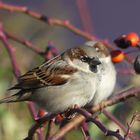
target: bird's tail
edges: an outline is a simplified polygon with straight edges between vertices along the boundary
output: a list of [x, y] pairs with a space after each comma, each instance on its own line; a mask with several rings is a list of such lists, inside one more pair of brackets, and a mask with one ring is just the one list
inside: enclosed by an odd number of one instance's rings
[[21, 90], [22, 91], [20, 91], [17, 93], [4, 98], [0, 100], [0, 104], [5, 103], [17, 102], [26, 101], [28, 98], [29, 97], [28, 94], [27, 94]]

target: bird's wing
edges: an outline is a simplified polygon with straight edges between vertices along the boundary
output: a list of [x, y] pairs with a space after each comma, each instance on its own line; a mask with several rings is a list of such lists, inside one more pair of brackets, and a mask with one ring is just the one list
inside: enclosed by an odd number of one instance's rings
[[26, 90], [30, 89], [34, 89], [42, 87], [49, 86], [61, 85], [67, 83], [72, 74], [73, 74], [78, 71], [77, 70], [77, 69], [69, 65], [65, 61], [61, 59], [61, 56], [58, 56], [51, 60], [38, 67], [33, 69], [25, 74], [19, 77], [19, 83], [17, 84], [13, 87], [10, 89], [28, 89]]

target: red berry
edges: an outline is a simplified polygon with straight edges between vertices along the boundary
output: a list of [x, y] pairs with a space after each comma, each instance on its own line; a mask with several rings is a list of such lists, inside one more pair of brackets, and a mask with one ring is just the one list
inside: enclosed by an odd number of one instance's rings
[[124, 60], [125, 56], [123, 52], [119, 50], [116, 50], [111, 52], [112, 62], [116, 63], [120, 62]]
[[132, 32], [130, 33], [126, 36], [126, 41], [130, 42], [131, 45], [130, 46], [134, 47], [135, 45], [136, 47], [139, 42], [139, 37], [136, 33]]
[[38, 117], [44, 117], [47, 113], [45, 110], [41, 109], [40, 109], [38, 113]]

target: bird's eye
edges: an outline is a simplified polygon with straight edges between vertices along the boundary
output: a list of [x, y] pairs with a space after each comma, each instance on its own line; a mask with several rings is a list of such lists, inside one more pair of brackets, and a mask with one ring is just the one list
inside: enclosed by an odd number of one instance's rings
[[83, 56], [79, 59], [81, 59], [81, 61], [89, 64], [89, 67], [92, 72], [97, 73], [98, 69], [97, 70], [97, 66], [101, 64], [100, 60], [96, 57], [91, 58], [87, 56]]
[[90, 57], [86, 56], [81, 56], [80, 60], [83, 62], [89, 63], [91, 59]]

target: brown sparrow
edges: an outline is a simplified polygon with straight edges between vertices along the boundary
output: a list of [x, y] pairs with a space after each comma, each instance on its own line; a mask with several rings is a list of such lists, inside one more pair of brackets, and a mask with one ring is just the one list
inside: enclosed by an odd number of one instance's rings
[[23, 75], [19, 77], [19, 83], [10, 89], [16, 89], [20, 91], [15, 94], [7, 97], [0, 101], [0, 103], [5, 103], [25, 101], [32, 101], [49, 112], [55, 113], [62, 112], [77, 105], [80, 107], [84, 107], [90, 103], [95, 104], [99, 102], [108, 97], [111, 93], [113, 89], [115, 81], [115, 70], [111, 62], [110, 55], [107, 49], [103, 43], [97, 41], [93, 41], [85, 44], [68, 50], [61, 54], [46, 62], [40, 66], [31, 70]]

